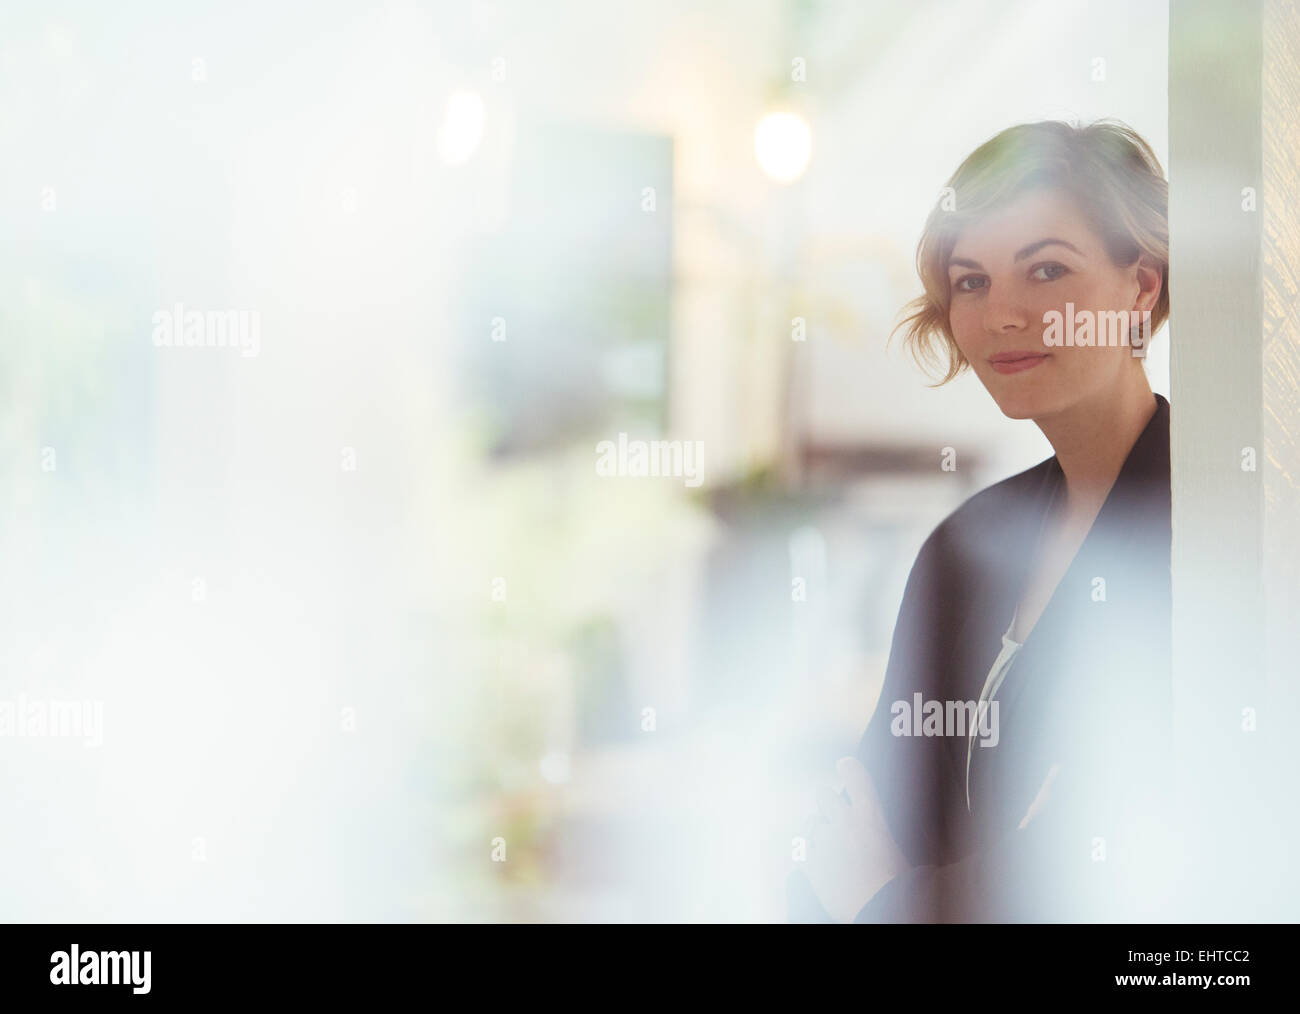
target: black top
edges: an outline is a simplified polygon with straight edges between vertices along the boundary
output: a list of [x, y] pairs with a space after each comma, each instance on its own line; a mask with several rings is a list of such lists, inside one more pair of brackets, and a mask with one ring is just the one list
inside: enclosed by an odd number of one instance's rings
[[[1133, 887], [1166, 800], [1172, 709], [1170, 666], [1170, 516], [1169, 403], [1157, 394], [1157, 411], [1137, 439], [1078, 553], [1015, 658], [998, 692], [997, 745], [974, 745], [970, 773], [971, 813], [965, 799], [966, 736], [895, 735], [894, 701], [940, 701], [977, 701], [1027, 577], [1033, 544], [1064, 476], [1055, 456], [974, 495], [939, 525], [923, 544], [906, 584], [880, 698], [856, 753], [876, 784], [892, 834], [914, 869], [890, 881], [863, 909], [855, 921], [1075, 921], [1141, 918], [1144, 911]], [[792, 921], [827, 919], [799, 872], [789, 882]], [[1053, 764], [1060, 765], [1048, 800], [1023, 830], [1018, 827]]]

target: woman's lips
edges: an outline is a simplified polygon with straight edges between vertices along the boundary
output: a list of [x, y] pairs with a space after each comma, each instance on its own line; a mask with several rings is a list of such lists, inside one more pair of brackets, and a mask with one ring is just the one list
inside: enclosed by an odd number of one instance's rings
[[1009, 374], [1021, 372], [1033, 368], [1048, 359], [1048, 354], [1029, 354], [1012, 358], [1004, 358], [990, 361], [992, 368], [1000, 374]]

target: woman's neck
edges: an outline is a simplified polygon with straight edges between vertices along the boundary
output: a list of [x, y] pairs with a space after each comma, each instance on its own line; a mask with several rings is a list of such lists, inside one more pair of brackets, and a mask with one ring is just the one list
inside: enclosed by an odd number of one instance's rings
[[1140, 367], [1126, 371], [1125, 381], [1096, 398], [1073, 405], [1062, 412], [1035, 421], [1053, 447], [1065, 477], [1066, 495], [1065, 511], [1068, 517], [1091, 520], [1100, 509], [1135, 443], [1155, 413], [1158, 406], [1144, 372]]

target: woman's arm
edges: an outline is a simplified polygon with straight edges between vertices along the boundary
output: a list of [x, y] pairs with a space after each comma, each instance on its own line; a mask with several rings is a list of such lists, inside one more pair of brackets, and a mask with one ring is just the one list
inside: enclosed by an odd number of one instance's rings
[[[911, 866], [934, 861], [938, 854], [935, 824], [941, 815], [934, 809], [938, 771], [934, 740], [911, 741], [890, 735], [890, 701], [900, 697], [909, 701], [914, 690], [922, 690], [919, 674], [937, 672], [945, 648], [933, 634], [936, 625], [942, 630], [949, 621], [950, 596], [945, 599], [937, 574], [946, 531], [941, 524], [924, 543], [911, 570], [900, 607], [882, 689], [858, 751], [862, 779], [869, 783], [866, 792], [858, 785], [863, 809], [851, 823], [859, 828], [826, 827], [819, 835], [809, 831], [811, 842], [807, 873], [798, 869], [787, 877], [787, 903], [791, 922], [833, 922], [828, 910], [840, 911], [865, 889], [871, 899], [880, 885]], [[853, 865], [852, 843], [864, 835], [873, 835], [873, 841], [858, 843], [861, 869]], [[839, 918], [848, 922], [854, 911], [850, 909]]]
[[[1044, 780], [1050, 791], [1040, 791], [1017, 829], [1006, 831], [990, 844], [955, 862], [922, 864], [896, 876], [860, 909], [854, 923], [928, 922], [1147, 921], [1168, 907], [1182, 889], [1178, 871], [1185, 843], [1168, 781], [1168, 770], [1152, 762], [1150, 747], [1159, 744], [1158, 734], [1128, 750], [1117, 750], [1107, 771], [1096, 767], [1068, 769], [1052, 765]], [[1141, 730], [1128, 729], [1131, 738], [1142, 737]]]

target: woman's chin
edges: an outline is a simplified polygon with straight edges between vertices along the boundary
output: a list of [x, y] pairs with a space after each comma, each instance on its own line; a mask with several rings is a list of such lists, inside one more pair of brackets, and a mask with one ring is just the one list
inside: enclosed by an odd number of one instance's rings
[[1031, 390], [1005, 391], [994, 393], [995, 402], [1006, 417], [1017, 420], [1034, 419], [1048, 412], [1051, 400], [1044, 392]]

